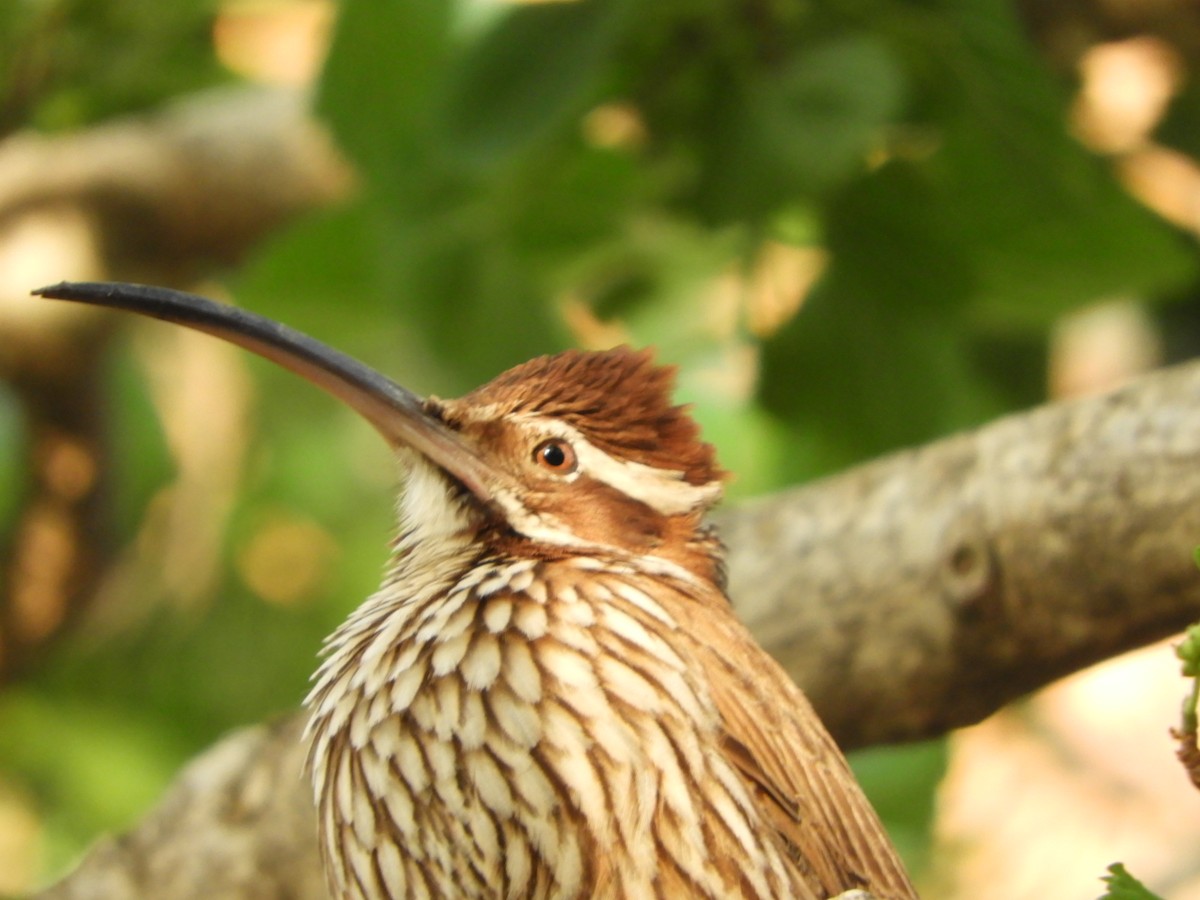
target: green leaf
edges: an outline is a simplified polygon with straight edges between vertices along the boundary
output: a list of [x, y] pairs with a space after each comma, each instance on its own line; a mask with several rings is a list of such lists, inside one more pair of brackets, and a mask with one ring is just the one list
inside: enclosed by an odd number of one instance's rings
[[765, 68], [745, 76], [743, 84], [732, 83], [720, 94], [708, 136], [703, 205], [715, 220], [762, 217], [805, 196], [831, 188], [864, 168], [869, 150], [880, 141], [881, 129], [898, 113], [904, 94], [904, 77], [884, 42], [865, 34], [844, 37], [800, 50], [779, 68]]
[[907, 58], [918, 60], [923, 77], [918, 86], [936, 143], [922, 165], [942, 200], [941, 223], [954, 231], [972, 259], [976, 319], [993, 326], [1042, 330], [1065, 312], [1096, 299], [1164, 291], [1194, 278], [1198, 262], [1188, 242], [1125, 193], [1109, 169], [1066, 132], [1068, 98], [1064, 87], [1035, 54], [1010, 5], [998, 0], [953, 0], [945, 5], [943, 29], [916, 18], [897, 40]]
[[831, 276], [844, 286], [848, 297], [868, 296], [896, 306], [899, 312], [921, 311], [926, 315], [952, 314], [965, 306], [977, 288], [976, 271], [971, 258], [972, 248], [952, 226], [948, 200], [925, 172], [915, 166], [895, 161], [852, 183], [833, 197], [827, 208], [826, 245], [832, 256]]
[[894, 163], [849, 186], [835, 197], [828, 213], [826, 245], [832, 254], [831, 266], [793, 321], [764, 345], [761, 397], [766, 406], [806, 440], [824, 447], [823, 468], [833, 468], [981, 421], [1002, 407], [976, 365], [976, 357], [963, 317], [974, 287], [968, 249], [944, 223], [941, 198], [918, 169]]
[[1098, 900], [1162, 900], [1158, 896], [1147, 889], [1143, 884], [1128, 873], [1122, 863], [1115, 863], [1108, 867], [1110, 874], [1101, 878], [1107, 887], [1107, 892]]
[[[971, 249], [978, 286], [976, 308], [981, 320], [1008, 326], [1044, 328], [1062, 314], [1082, 304], [1110, 297], [1159, 292], [1187, 281], [1196, 273], [1196, 258], [1179, 235], [1128, 196], [1098, 162], [1077, 147], [1057, 152], [1058, 133], [1043, 135], [1044, 147], [1038, 152], [1040, 167], [1010, 150], [1005, 141], [975, 133], [962, 124], [950, 134], [942, 155], [933, 164], [948, 211], [942, 222], [956, 225], [962, 241]], [[1016, 119], [1010, 128], [1030, 132]]]
[[896, 66], [886, 45], [870, 35], [849, 36], [801, 51], [776, 75], [771, 73], [755, 82], [757, 127], [764, 154], [791, 175], [790, 182], [821, 188], [835, 183], [863, 166], [867, 152], [878, 138], [880, 130], [899, 110], [903, 95], [903, 74]]
[[371, 182], [390, 196], [410, 192], [429, 177], [428, 166], [435, 161], [430, 148], [435, 94], [442, 84], [444, 63], [449, 52], [453, 3], [448, 0], [408, 0], [382, 3], [371, 0], [344, 0], [340, 7], [337, 27], [322, 77], [317, 104], [318, 112], [330, 122], [340, 145], [352, 157]]
[[894, 294], [871, 295], [858, 291], [850, 271], [834, 270], [807, 299], [799, 315], [764, 346], [761, 395], [764, 406], [788, 425], [808, 449], [808, 461], [818, 469], [796, 469], [793, 478], [807, 477], [978, 423], [995, 413], [999, 405], [993, 392], [974, 367], [973, 356], [960, 324], [951, 316], [901, 304]]
[[622, 240], [628, 217], [639, 212], [640, 193], [648, 181], [647, 176], [628, 155], [591, 147], [580, 148], [555, 160], [553, 165], [532, 165], [522, 171], [497, 206], [504, 217], [515, 249], [535, 264], [548, 270], [563, 266], [570, 272], [600, 253], [606, 253], [613, 242]]
[[539, 137], [588, 107], [602, 81], [605, 64], [621, 31], [626, 5], [620, 0], [577, 0], [566, 2], [515, 5], [473, 45], [469, 46], [451, 69], [444, 112], [450, 149], [474, 165], [485, 166], [501, 163]]

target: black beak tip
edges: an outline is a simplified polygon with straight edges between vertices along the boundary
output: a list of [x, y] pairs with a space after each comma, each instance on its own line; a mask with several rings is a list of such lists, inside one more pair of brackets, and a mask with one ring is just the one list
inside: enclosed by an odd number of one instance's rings
[[31, 291], [31, 295], [49, 299], [84, 301], [91, 301], [102, 297], [111, 292], [111, 286], [103, 283], [89, 282], [76, 282], [62, 281], [55, 284], [41, 287]]
[[32, 296], [37, 296], [51, 298], [60, 291], [68, 286], [68, 282], [60, 282], [56, 284], [42, 287], [35, 289], [30, 292]]
[[31, 295], [51, 299], [78, 300], [89, 300], [112, 294], [116, 285], [99, 282], [76, 282], [62, 281], [55, 284], [38, 288], [31, 291]]

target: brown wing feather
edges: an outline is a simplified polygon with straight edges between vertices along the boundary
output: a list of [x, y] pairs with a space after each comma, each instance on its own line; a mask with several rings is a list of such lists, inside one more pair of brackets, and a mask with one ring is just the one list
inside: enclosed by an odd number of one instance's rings
[[769, 819], [773, 822], [801, 876], [826, 897], [855, 888], [863, 888], [881, 900], [909, 900], [917, 896], [875, 812], [866, 799], [842, 755], [807, 700], [780, 666], [754, 642], [745, 627], [734, 617], [724, 597], [700, 599], [708, 615], [683, 617], [695, 647], [695, 658], [705, 671], [712, 697], [723, 720], [726, 736], [724, 749], [755, 792]]

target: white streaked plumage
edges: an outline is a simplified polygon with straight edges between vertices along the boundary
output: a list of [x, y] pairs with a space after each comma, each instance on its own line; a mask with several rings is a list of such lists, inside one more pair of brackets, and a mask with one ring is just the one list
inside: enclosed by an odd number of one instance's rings
[[[603, 868], [602, 896], [654, 896], [660, 885], [661, 848], [651, 837], [657, 826], [695, 842], [679, 848], [673, 867], [711, 880], [702, 820], [714, 814], [741, 843], [760, 826], [745, 789], [708, 796], [713, 785], [740, 784], [728, 762], [715, 752], [683, 751], [666, 739], [659, 720], [688, 721], [699, 713], [699, 726], [716, 733], [718, 716], [669, 638], [678, 624], [642, 591], [618, 576], [593, 577], [603, 566], [590, 556], [514, 564], [480, 560], [465, 528], [456, 544], [448, 530], [455, 516], [437, 517], [444, 573], [472, 572], [470, 584], [448, 579], [396, 596], [422, 558], [423, 524], [401, 541], [390, 582], [335, 634], [311, 699], [312, 767], [317, 797], [329, 793], [323, 816], [326, 851], [340, 862], [330, 867], [337, 891], [360, 898], [362, 886], [416, 896], [427, 886], [435, 894], [462, 896], [522, 896], [571, 897]], [[773, 848], [750, 864], [749, 883], [782, 891], [788, 880], [784, 861]], [[364, 691], [382, 683], [392, 714], [383, 718]], [[418, 476], [419, 495], [403, 508], [434, 502], [431, 480]], [[602, 652], [604, 643], [636, 649], [628, 664]], [[564, 596], [529, 590], [533, 584], [572, 584]], [[365, 678], [357, 672], [363, 661], [395, 667]], [[366, 636], [387, 634], [393, 647], [384, 649]], [[432, 830], [444, 836], [435, 849], [429, 841]], [[478, 874], [476, 881], [458, 878], [465, 869]], [[739, 896], [740, 887], [730, 882], [726, 896]], [[395, 852], [393, 834], [409, 852]], [[379, 792], [384, 783], [396, 783], [398, 790]], [[373, 807], [365, 796], [388, 798]], [[457, 566], [446, 546], [457, 547]]]

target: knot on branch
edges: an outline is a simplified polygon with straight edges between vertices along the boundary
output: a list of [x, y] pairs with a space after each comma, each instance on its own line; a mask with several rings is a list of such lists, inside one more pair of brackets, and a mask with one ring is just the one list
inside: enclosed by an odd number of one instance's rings
[[947, 532], [945, 542], [947, 549], [941, 569], [941, 580], [945, 597], [960, 608], [979, 611], [986, 600], [998, 594], [997, 564], [993, 552], [981, 529], [972, 522], [968, 523], [958, 520]]

